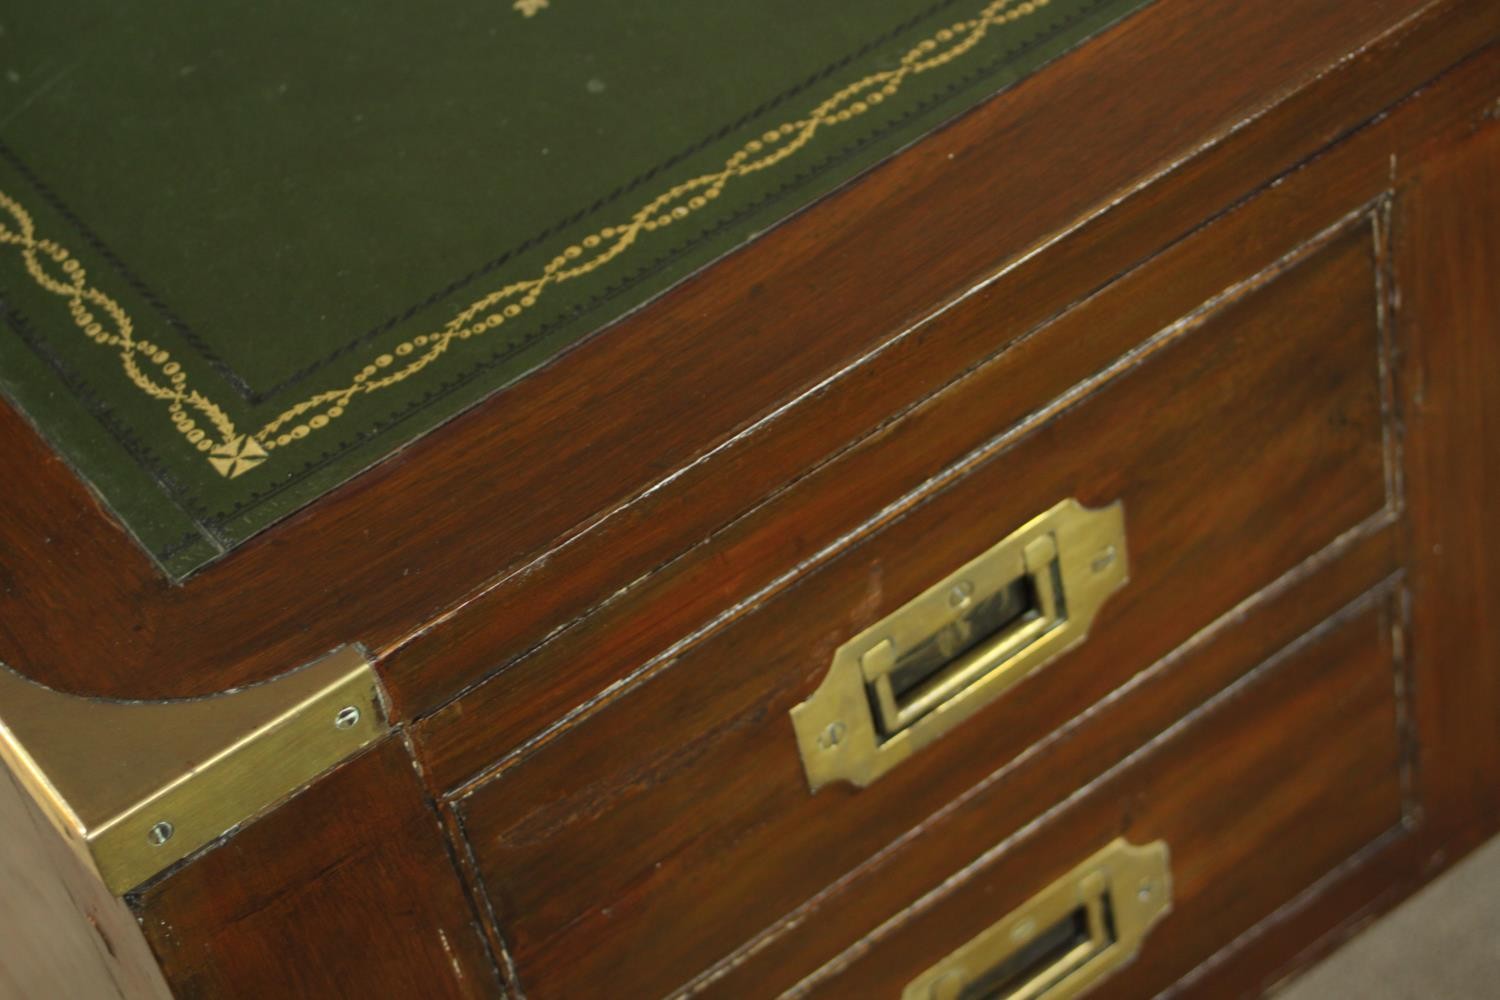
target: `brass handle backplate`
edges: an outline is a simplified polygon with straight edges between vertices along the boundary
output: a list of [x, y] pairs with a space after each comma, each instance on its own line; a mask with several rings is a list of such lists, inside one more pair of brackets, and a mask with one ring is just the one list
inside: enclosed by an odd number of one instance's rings
[[1162, 841], [1139, 847], [1117, 839], [910, 982], [902, 993], [903, 1000], [1063, 1000], [1074, 996], [1135, 957], [1147, 932], [1170, 910], [1172, 889], [1168, 846]]
[[897, 610], [839, 647], [827, 674], [814, 694], [790, 712], [810, 788], [842, 780], [863, 787], [965, 720], [999, 695], [1085, 638], [1098, 607], [1128, 580], [1122, 504], [1092, 511], [1069, 499], [1037, 517]]

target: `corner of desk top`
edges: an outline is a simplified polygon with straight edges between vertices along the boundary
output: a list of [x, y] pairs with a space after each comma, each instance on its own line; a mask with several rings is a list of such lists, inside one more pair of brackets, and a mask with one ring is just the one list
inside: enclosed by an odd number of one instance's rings
[[115, 895], [123, 895], [259, 815], [390, 731], [382, 688], [371, 663], [357, 647], [348, 646], [271, 681], [202, 698], [156, 702], [113, 701], [67, 694], [42, 686], [0, 664], [0, 756], [64, 838]]

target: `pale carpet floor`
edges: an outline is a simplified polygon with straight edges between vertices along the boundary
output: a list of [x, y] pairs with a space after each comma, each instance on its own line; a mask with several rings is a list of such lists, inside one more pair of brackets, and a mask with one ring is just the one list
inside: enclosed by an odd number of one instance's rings
[[1277, 1000], [1458, 1000], [1500, 998], [1500, 841], [1498, 837], [1368, 928], [1275, 996]]

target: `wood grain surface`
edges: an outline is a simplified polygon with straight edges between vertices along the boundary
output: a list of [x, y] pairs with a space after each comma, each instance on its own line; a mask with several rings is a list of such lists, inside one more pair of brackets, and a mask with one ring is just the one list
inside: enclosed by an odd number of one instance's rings
[[[1373, 214], [1390, 181], [1387, 151], [1394, 129], [1361, 134], [1106, 286], [1069, 311], [1006, 346], [969, 377], [894, 417], [878, 433], [856, 444], [533, 653], [419, 724], [413, 731], [436, 791], [449, 791], [548, 730], [555, 720], [637, 671], [663, 650], [776, 592], [791, 567], [845, 544], [859, 526], [1021, 420], [1042, 421], [1049, 402], [1091, 377], [1157, 332], [1243, 280], [1277, 267], [1277, 261], [1366, 207]], [[919, 346], [980, 337], [1004, 318], [1009, 301], [985, 289], [926, 323], [911, 356], [920, 359]], [[1445, 119], [1441, 104], [1400, 114], [1397, 123], [1418, 117], [1438, 128]], [[1376, 295], [1372, 271], [1367, 292]]]
[[1500, 87], [1496, 85], [1492, 101], [1469, 120], [1474, 133], [1423, 161], [1402, 197], [1393, 225], [1397, 249], [1395, 279], [1401, 296], [1396, 333], [1411, 366], [1404, 380], [1413, 579], [1416, 592], [1411, 639], [1416, 664], [1417, 724], [1424, 736], [1420, 767], [1434, 819], [1455, 829], [1493, 829], [1500, 824], [1500, 636], [1496, 626], [1500, 583], [1500, 528], [1494, 515], [1500, 500]]
[[1000, 844], [1022, 839], [1039, 818], [1064, 810], [1076, 790], [1096, 784], [1106, 772], [1282, 649], [1323, 627], [1333, 616], [1360, 614], [1395, 594], [1401, 534], [1393, 526], [1354, 538], [1283, 578], [1200, 633], [1192, 642], [1140, 672], [1131, 682], [1048, 735], [1025, 754], [990, 773], [869, 860], [788, 913], [698, 975], [690, 984], [694, 995], [729, 997], [786, 991], [929, 894], [942, 895], [942, 887], [959, 871]]
[[410, 449], [181, 586], [167, 585], [104, 510], [8, 408], [0, 412], [0, 460], [27, 489], [0, 493], [0, 659], [61, 689], [137, 697], [199, 694], [278, 674], [338, 645], [359, 640], [380, 655], [402, 718], [435, 706], [674, 555], [880, 420], [903, 400], [914, 401], [1026, 328], [998, 328], [993, 339], [935, 353], [944, 360], [909, 381], [877, 378], [874, 396], [839, 392], [842, 420], [818, 411], [828, 388], [881, 370], [878, 352], [936, 307], [1088, 219], [1089, 228], [1051, 268], [1020, 267], [1010, 287], [1038, 318], [1063, 307], [1242, 194], [1345, 132], [1496, 34], [1500, 14], [1485, 0], [1382, 0], [1351, 6], [1338, 0], [1299, 0], [1291, 5], [1158, 3], [1028, 83], [1008, 92]]
[[[1128, 360], [1125, 371], [1046, 423], [989, 447], [958, 477], [905, 502], [887, 525], [700, 642], [676, 650], [650, 677], [484, 779], [459, 801], [463, 822], [528, 996], [586, 996], [613, 978], [644, 994], [665, 993], [851, 868], [1261, 588], [1364, 522], [1381, 518], [1388, 506], [1374, 234], [1368, 219], [1360, 218], [1240, 288], [1228, 300], [1177, 325]], [[866, 790], [837, 786], [809, 795], [786, 714], [820, 682], [836, 647], [1058, 500], [1072, 495], [1091, 507], [1123, 500], [1132, 579], [1103, 609], [1088, 641]], [[906, 433], [895, 433], [844, 474], [850, 494], [872, 493], [861, 470], [887, 467], [982, 408], [1004, 385], [981, 369]], [[601, 639], [593, 655], [607, 662], [614, 651]], [[461, 723], [494, 731], [472, 715]]]
[[472, 998], [497, 996], [501, 986], [474, 911], [463, 891], [435, 812], [425, 797], [401, 742], [392, 738], [353, 760], [282, 806], [131, 899], [175, 993], [179, 998], [392, 997]]
[[[1287, 900], [1382, 836], [1398, 836], [1403, 817], [1398, 719], [1390, 632], [1397, 609], [1387, 602], [1319, 628], [1188, 715], [1162, 736], [1127, 757], [1054, 814], [993, 846], [953, 877], [942, 895], [923, 897], [798, 985], [793, 995], [828, 996], [891, 995], [937, 957], [950, 952], [1116, 836], [1141, 844], [1163, 838], [1171, 849], [1172, 911], [1149, 934], [1136, 961], [1112, 973], [1093, 996], [1152, 997]], [[1003, 823], [1005, 800], [990, 797], [991, 816]], [[977, 807], [965, 820], [983, 822]]]
[[[0, 488], [0, 660], [62, 689], [133, 698], [200, 694], [272, 676], [346, 642], [366, 643], [392, 693], [398, 734], [129, 900], [170, 986], [179, 996], [533, 996], [889, 992], [1115, 834], [1169, 837], [1181, 863], [1181, 907], [1110, 990], [1214, 997], [1259, 994], [1500, 828], [1500, 655], [1487, 610], [1500, 605], [1500, 536], [1491, 517], [1500, 458], [1500, 299], [1500, 7], [1491, 0], [1292, 0], [1288, 4], [1158, 2], [1086, 47], [986, 104], [195, 577], [173, 587], [14, 411], [0, 405], [0, 464], [22, 489]], [[807, 793], [785, 711], [815, 686], [838, 643], [1064, 496], [1099, 505], [1124, 498], [1135, 572], [1082, 646], [870, 789]], [[78, 963], [109, 971], [93, 936], [79, 934]]]

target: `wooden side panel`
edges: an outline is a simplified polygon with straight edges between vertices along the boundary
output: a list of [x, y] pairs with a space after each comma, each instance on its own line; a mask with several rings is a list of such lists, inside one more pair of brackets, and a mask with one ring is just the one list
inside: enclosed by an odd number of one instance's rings
[[[612, 981], [645, 995], [671, 989], [803, 900], [1247, 597], [1387, 505], [1372, 227], [1359, 220], [1275, 273], [1274, 280], [1174, 329], [1120, 376], [1052, 420], [972, 461], [972, 472], [904, 512], [890, 526], [674, 659], [650, 680], [508, 767], [462, 802], [464, 821], [529, 996], [582, 996]], [[1090, 641], [870, 788], [833, 787], [809, 796], [786, 715], [818, 683], [835, 647], [1040, 510], [1071, 494], [1093, 506], [1124, 499], [1133, 581], [1104, 609]], [[920, 434], [896, 439], [884, 461], [894, 461], [1004, 390], [980, 372]]]
[[1164, 838], [1171, 851], [1173, 909], [1149, 935], [1137, 959], [1107, 979], [1092, 996], [1130, 998], [1154, 995], [1263, 916], [1384, 834], [1399, 830], [1402, 814], [1397, 705], [1391, 641], [1392, 605], [1385, 602], [1316, 632], [1243, 679], [1111, 771], [1106, 779], [1053, 816], [992, 848], [936, 892], [924, 897], [799, 985], [793, 994], [835, 997], [893, 995], [916, 974], [1000, 918], [1076, 863], [1118, 835], [1138, 844]]
[[283, 806], [151, 887], [134, 902], [172, 988], [182, 998], [354, 997], [407, 996], [441, 999], [500, 996], [498, 976], [432, 810], [400, 742], [392, 739], [344, 766]]
[[50, 997], [134, 1000], [166, 1000], [171, 996], [135, 917], [72, 852], [18, 784], [4, 764], [0, 762], [0, 1000], [38, 1000]]
[[1399, 292], [1398, 335], [1409, 365], [1405, 386], [1414, 601], [1411, 643], [1418, 731], [1423, 742], [1419, 765], [1426, 809], [1435, 823], [1450, 829], [1469, 828], [1467, 839], [1500, 826], [1500, 244], [1500, 86], [1495, 87], [1493, 103], [1474, 119], [1475, 133], [1423, 161], [1398, 201], [1393, 227], [1397, 250], [1395, 280]]

